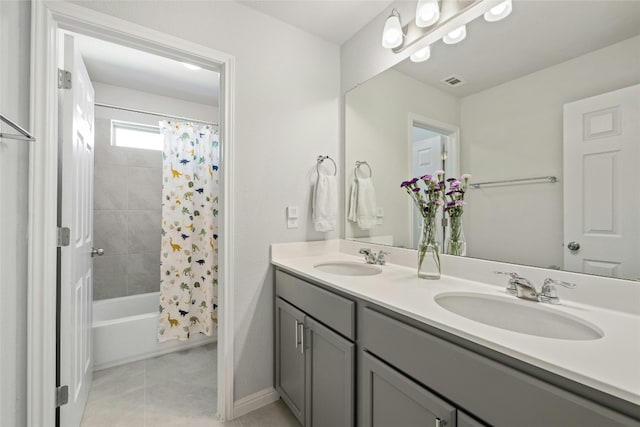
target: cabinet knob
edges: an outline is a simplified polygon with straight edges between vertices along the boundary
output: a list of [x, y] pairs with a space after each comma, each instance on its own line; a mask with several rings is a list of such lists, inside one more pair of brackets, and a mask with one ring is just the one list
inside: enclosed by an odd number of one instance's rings
[[443, 419], [437, 418], [435, 420], [435, 427], [444, 427], [446, 425], [446, 421], [441, 420]]

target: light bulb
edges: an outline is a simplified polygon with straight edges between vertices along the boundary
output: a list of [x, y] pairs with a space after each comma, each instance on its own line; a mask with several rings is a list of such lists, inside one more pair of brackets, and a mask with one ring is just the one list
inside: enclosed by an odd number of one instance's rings
[[187, 69], [192, 70], [200, 70], [201, 68], [201, 67], [191, 64], [187, 63], [183, 63], [183, 64]]
[[430, 46], [427, 46], [417, 51], [410, 56], [410, 60], [417, 63], [419, 62], [423, 62], [429, 59], [431, 55]]
[[484, 14], [484, 19], [489, 22], [495, 22], [503, 19], [507, 17], [512, 11], [512, 0], [505, 0], [492, 8]]
[[459, 27], [445, 35], [442, 39], [444, 43], [449, 44], [454, 44], [459, 42], [465, 39], [466, 37], [466, 25], [462, 25], [464, 26]]
[[387, 19], [384, 27], [382, 39], [382, 46], [386, 48], [394, 48], [399, 46], [402, 42], [402, 38], [403, 34], [399, 16], [394, 14], [393, 13]]
[[438, 0], [419, 0], [417, 4], [416, 13], [416, 25], [419, 27], [426, 27], [430, 26], [434, 24], [439, 20], [440, 16], [440, 12], [439, 7]]

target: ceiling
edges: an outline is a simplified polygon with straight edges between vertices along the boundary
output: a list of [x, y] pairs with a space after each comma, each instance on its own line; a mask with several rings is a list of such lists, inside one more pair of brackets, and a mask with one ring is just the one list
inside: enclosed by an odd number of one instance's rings
[[82, 35], [75, 35], [76, 42], [92, 81], [108, 84], [212, 106], [218, 106], [219, 84], [219, 73], [203, 69], [193, 71], [186, 68], [181, 62], [127, 47]]
[[239, 0], [239, 2], [307, 32], [314, 34], [328, 41], [341, 45], [348, 40], [375, 17], [388, 7], [394, 1], [390, 0]]
[[[585, 54], [640, 34], [640, 1], [635, 0], [613, 1], [534, 1], [514, 0], [512, 14], [501, 22], [489, 23], [480, 18], [467, 25], [467, 38], [458, 45], [445, 45], [441, 40], [432, 45], [431, 58], [423, 63], [414, 63], [408, 60], [396, 65], [395, 69], [407, 75], [458, 97], [464, 97], [483, 90]], [[451, 76], [462, 78], [466, 83], [457, 87], [449, 87], [440, 81]]]

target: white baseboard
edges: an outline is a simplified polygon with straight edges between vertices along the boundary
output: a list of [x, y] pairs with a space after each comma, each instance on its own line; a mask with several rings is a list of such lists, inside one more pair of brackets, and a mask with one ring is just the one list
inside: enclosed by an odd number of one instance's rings
[[233, 418], [239, 417], [253, 411], [269, 404], [279, 399], [279, 395], [273, 387], [269, 387], [234, 402], [234, 407]]

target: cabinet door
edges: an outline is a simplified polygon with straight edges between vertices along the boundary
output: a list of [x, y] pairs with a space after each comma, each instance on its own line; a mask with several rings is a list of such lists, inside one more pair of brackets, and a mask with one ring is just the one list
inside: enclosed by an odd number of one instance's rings
[[361, 385], [360, 395], [362, 400], [361, 409], [361, 426], [366, 427], [380, 427], [384, 426], [405, 427], [454, 427], [456, 420], [456, 409], [404, 375], [379, 360], [367, 352], [362, 352]]
[[299, 421], [304, 424], [305, 408], [305, 357], [303, 347], [304, 319], [305, 314], [280, 298], [276, 298], [276, 388], [283, 400], [288, 406]]
[[349, 427], [354, 425], [354, 373], [355, 345], [313, 319], [307, 316], [306, 323], [308, 330], [305, 345], [307, 372], [307, 393], [306, 420], [305, 427]]

